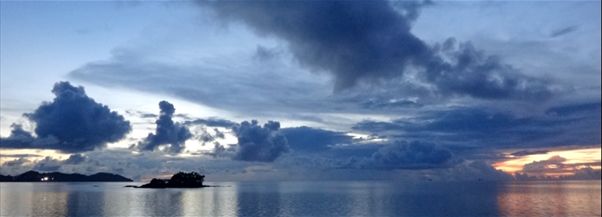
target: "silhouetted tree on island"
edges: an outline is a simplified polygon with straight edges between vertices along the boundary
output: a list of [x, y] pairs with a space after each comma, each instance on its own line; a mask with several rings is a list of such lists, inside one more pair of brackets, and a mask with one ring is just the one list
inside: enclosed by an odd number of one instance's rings
[[162, 179], [152, 179], [150, 183], [140, 186], [140, 188], [192, 188], [207, 187], [203, 185], [204, 178], [205, 176], [195, 172], [186, 173], [184, 172], [179, 172], [174, 175], [168, 180]]
[[180, 172], [174, 175], [173, 175], [169, 181], [169, 184], [172, 185], [187, 187], [202, 187], [204, 179], [205, 176], [194, 172], [188, 173]]

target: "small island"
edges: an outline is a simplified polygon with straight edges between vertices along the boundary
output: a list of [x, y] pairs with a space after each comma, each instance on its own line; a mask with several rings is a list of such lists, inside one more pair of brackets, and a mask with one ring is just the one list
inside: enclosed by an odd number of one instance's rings
[[32, 170], [19, 175], [14, 176], [6, 175], [0, 175], [0, 182], [132, 182], [133, 180], [122, 176], [117, 174], [107, 173], [98, 173], [91, 175], [85, 175], [77, 173], [68, 174], [64, 173], [56, 172], [42, 173]]
[[169, 179], [158, 179], [154, 178], [149, 183], [139, 186], [128, 186], [126, 187], [147, 188], [195, 188], [210, 187], [202, 184], [205, 176], [195, 172], [186, 173], [184, 172], [178, 172]]

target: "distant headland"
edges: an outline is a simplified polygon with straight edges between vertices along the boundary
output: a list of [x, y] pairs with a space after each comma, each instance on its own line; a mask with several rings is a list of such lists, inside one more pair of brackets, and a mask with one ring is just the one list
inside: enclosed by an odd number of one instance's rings
[[155, 178], [150, 181], [152, 182], [139, 186], [127, 186], [125, 187], [146, 188], [193, 188], [210, 187], [202, 184], [205, 176], [195, 172], [186, 173], [184, 172], [179, 172], [175, 174], [169, 179], [157, 179]]
[[0, 182], [130, 182], [134, 181], [130, 179], [117, 174], [105, 173], [98, 173], [91, 175], [85, 175], [77, 173], [67, 174], [58, 172], [42, 173], [35, 171], [29, 171], [22, 174], [14, 176], [4, 175], [0, 175]]

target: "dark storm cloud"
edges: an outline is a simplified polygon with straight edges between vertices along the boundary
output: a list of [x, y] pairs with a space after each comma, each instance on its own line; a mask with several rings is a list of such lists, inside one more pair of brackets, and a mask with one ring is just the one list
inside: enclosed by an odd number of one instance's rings
[[453, 154], [448, 150], [440, 147], [434, 144], [414, 141], [410, 142], [398, 141], [392, 144], [387, 145], [377, 150], [368, 161], [364, 162], [363, 167], [382, 169], [426, 169], [448, 167], [453, 164]]
[[272, 121], [267, 122], [263, 126], [259, 125], [257, 121], [254, 120], [250, 122], [244, 121], [238, 126], [234, 127], [233, 130], [238, 139], [236, 154], [234, 155], [233, 160], [250, 161], [271, 162], [277, 159], [281, 155], [289, 151], [288, 143], [286, 137], [280, 132], [280, 123]]
[[418, 11], [422, 3], [416, 2], [398, 3], [395, 8], [390, 1], [377, 0], [373, 1], [317, 1], [310, 4], [298, 1], [201, 1], [200, 5], [210, 7], [222, 20], [242, 22], [253, 28], [261, 35], [273, 36], [285, 40], [294, 56], [301, 64], [317, 71], [326, 71], [333, 74], [335, 85], [335, 91], [347, 89], [362, 81], [374, 82], [402, 76], [408, 71], [421, 71], [421, 79], [434, 85], [441, 94], [466, 95], [478, 98], [510, 98], [533, 99], [547, 98], [551, 94], [547, 82], [525, 76], [510, 66], [499, 61], [496, 57], [488, 55], [467, 43], [456, 45], [455, 40], [449, 40], [442, 44], [431, 47], [411, 33], [411, 23], [418, 15]]
[[29, 132], [24, 130], [20, 124], [12, 124], [11, 127], [11, 133], [9, 137], [3, 138], [0, 139], [0, 147], [11, 148], [24, 148], [34, 145], [32, 144], [35, 140], [35, 137]]
[[183, 150], [185, 141], [192, 137], [192, 135], [187, 127], [179, 123], [175, 123], [172, 119], [175, 112], [175, 107], [170, 103], [166, 101], [159, 102], [160, 112], [159, 118], [156, 121], [156, 128], [155, 133], [151, 133], [142, 141], [138, 145], [138, 149], [145, 151], [150, 151], [157, 150], [161, 146], [166, 146], [166, 151], [170, 153], [181, 153]]
[[424, 140], [453, 145], [479, 147], [509, 147], [513, 146], [532, 147], [539, 147], [565, 145], [588, 145], [600, 143], [600, 106], [599, 102], [551, 108], [543, 115], [520, 117], [507, 113], [477, 108], [457, 108], [450, 110], [426, 112], [411, 119], [401, 119], [389, 122], [371, 121], [364, 121], [355, 125], [352, 129], [396, 137], [400, 137], [408, 139]]
[[131, 129], [129, 122], [124, 120], [123, 116], [111, 111], [107, 106], [97, 103], [86, 95], [83, 86], [76, 87], [67, 82], [58, 82], [54, 87], [52, 91], [56, 96], [53, 102], [49, 103], [45, 103], [32, 113], [26, 116], [36, 123], [35, 132], [37, 136], [42, 138], [51, 136], [56, 138], [60, 143], [60, 149], [66, 151], [92, 150], [96, 147], [100, 147], [109, 142], [114, 142], [123, 138]]
[[335, 74], [335, 88], [340, 90], [354, 85], [358, 79], [378, 76], [382, 77], [397, 73], [403, 69], [403, 65], [414, 57], [428, 52], [427, 47], [420, 40], [410, 33], [410, 20], [397, 12], [385, 1], [317, 1], [310, 4], [296, 1], [276, 1], [234, 2], [230, 1], [214, 2], [202, 2], [203, 6], [207, 5], [214, 9], [224, 19], [241, 21], [253, 27], [262, 34], [272, 35], [289, 41], [290, 48], [297, 59], [303, 64], [316, 69], [330, 71]]
[[571, 33], [577, 30], [578, 30], [578, 26], [574, 25], [575, 26], [570, 26], [555, 30], [552, 32], [551, 32], [549, 36], [555, 38], [553, 37], [557, 37]]
[[296, 152], [300, 151], [303, 152], [316, 152], [323, 151], [330, 148], [329, 146], [340, 144], [345, 144], [352, 143], [352, 137], [345, 134], [346, 133], [326, 130], [308, 127], [296, 127], [294, 128], [285, 128], [281, 129], [281, 133], [285, 136], [291, 149]]
[[32, 113], [25, 114], [26, 117], [35, 123], [35, 132], [38, 138], [34, 138], [29, 132], [23, 130], [20, 125], [14, 125], [10, 137], [1, 139], [1, 147], [10, 148], [28, 148], [55, 149], [64, 152], [79, 152], [92, 150], [96, 148], [103, 147], [106, 143], [115, 142], [121, 140], [131, 129], [130, 123], [117, 113], [111, 110], [106, 106], [96, 102], [91, 98], [87, 96], [82, 86], [73, 86], [68, 82], [59, 82], [54, 85], [52, 91], [56, 98], [51, 102], [45, 102]]
[[426, 73], [421, 74], [425, 80], [435, 85], [442, 95], [450, 94], [455, 95], [467, 95], [478, 98], [493, 99], [546, 99], [550, 97], [552, 92], [547, 81], [527, 76], [522, 74], [516, 69], [510, 65], [501, 62], [498, 57], [489, 55], [483, 51], [476, 48], [470, 43], [458, 43], [452, 38], [440, 45], [436, 45], [434, 49], [438, 56], [433, 58], [420, 60], [422, 65], [426, 69]]

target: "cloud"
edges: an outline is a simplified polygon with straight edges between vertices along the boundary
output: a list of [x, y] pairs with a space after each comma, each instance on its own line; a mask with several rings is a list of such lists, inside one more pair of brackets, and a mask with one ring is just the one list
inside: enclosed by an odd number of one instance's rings
[[208, 179], [219, 179], [223, 176], [235, 171], [241, 170], [248, 164], [253, 162], [233, 161], [228, 159], [220, 158], [207, 157], [203, 155], [192, 157], [183, 157], [176, 155], [169, 155], [159, 152], [145, 152], [133, 153], [129, 150], [125, 149], [107, 149], [100, 151], [93, 151], [86, 153], [86, 160], [80, 164], [74, 165], [64, 165], [59, 169], [64, 172], [76, 172], [84, 174], [90, 174], [100, 172], [106, 172], [122, 174], [134, 179], [142, 181], [162, 175], [172, 174], [179, 171], [198, 171], [208, 175]]
[[202, 144], [213, 141], [215, 139], [212, 135], [207, 132], [208, 131], [203, 130], [201, 134], [197, 137], [204, 143]]
[[563, 28], [557, 29], [551, 32], [549, 36], [553, 38], [568, 34], [573, 32], [577, 30], [578, 30], [578, 26], [574, 25], [572, 26], [568, 26]]
[[166, 147], [165, 151], [172, 153], [181, 153], [185, 147], [184, 148], [185, 141], [193, 136], [187, 127], [179, 123], [175, 123], [172, 119], [175, 112], [175, 107], [170, 103], [166, 101], [159, 102], [160, 112], [159, 118], [156, 121], [156, 128], [155, 133], [149, 133], [147, 137], [137, 145], [138, 149], [145, 151], [151, 151], [159, 149], [160, 145]]
[[11, 161], [7, 161], [3, 163], [0, 172], [2, 174], [19, 174], [29, 170], [46, 171], [55, 172], [60, 171], [64, 171], [67, 169], [73, 169], [85, 164], [88, 157], [81, 154], [72, 154], [68, 159], [62, 160], [57, 159], [47, 156], [39, 160], [33, 160], [27, 158], [34, 157], [39, 157], [37, 156], [31, 156], [21, 157]]
[[227, 154], [227, 150], [226, 147], [225, 147], [218, 142], [214, 142], [214, 146], [212, 152], [208, 155], [215, 157], [221, 156]]
[[30, 164], [33, 162], [25, 157], [21, 157], [16, 159], [4, 162], [0, 167], [0, 174], [5, 175], [10, 175], [19, 174], [29, 170], [31, 170], [32, 165]]
[[562, 177], [565, 179], [582, 180], [600, 180], [602, 177], [602, 171], [599, 169], [597, 170], [590, 167], [586, 167], [577, 170], [574, 175], [566, 177]]
[[127, 110], [126, 113], [130, 115], [137, 116], [141, 118], [154, 118], [152, 119], [159, 117], [156, 114], [148, 113], [140, 111], [132, 110]]
[[442, 44], [435, 47], [437, 57], [423, 60], [422, 65], [426, 70], [426, 73], [421, 74], [423, 78], [436, 86], [440, 94], [463, 95], [471, 96], [476, 98], [493, 99], [504, 99], [537, 100], [548, 99], [553, 93], [551, 86], [548, 81], [524, 75], [517, 69], [500, 61], [499, 57], [488, 55], [483, 51], [476, 48], [470, 42], [464, 43], [457, 43], [455, 39], [451, 38], [446, 41]]
[[434, 144], [414, 141], [411, 142], [397, 141], [394, 143], [383, 147], [377, 150], [368, 161], [362, 162], [361, 167], [367, 168], [386, 169], [426, 169], [448, 167], [454, 163], [452, 159], [453, 155], [450, 151], [442, 148]]
[[566, 158], [565, 158], [558, 155], [550, 157], [548, 160], [534, 161], [524, 165], [522, 171], [523, 173], [539, 175], [542, 176], [559, 174], [563, 175], [567, 173], [574, 173], [580, 169], [589, 167], [594, 166], [600, 166], [600, 162], [582, 163], [569, 163]]
[[324, 71], [332, 74], [334, 78], [334, 90], [339, 91], [351, 88], [362, 81], [375, 82], [400, 77], [409, 72], [418, 71], [422, 80], [431, 84], [440, 94], [465, 95], [477, 98], [495, 98], [542, 99], [547, 98], [552, 94], [546, 81], [526, 76], [507, 64], [500, 62], [498, 58], [486, 54], [467, 43], [456, 44], [453, 38], [440, 45], [429, 46], [411, 32], [411, 23], [416, 18], [423, 3], [417, 2], [398, 3], [395, 8], [391, 2], [383, 0], [376, 1], [322, 1], [309, 4], [293, 1], [264, 1], [256, 2], [234, 1], [201, 1], [200, 5], [211, 8], [221, 20], [238, 22], [246, 24], [262, 35], [275, 37], [286, 41], [289, 49], [297, 60], [304, 66], [316, 71]]
[[258, 45], [254, 57], [255, 58], [258, 60], [263, 61], [268, 61], [273, 59], [279, 55], [279, 51], [280, 50], [267, 48], [263, 46]]
[[282, 134], [286, 137], [289, 146], [293, 151], [298, 152], [319, 152], [328, 149], [332, 146], [339, 144], [347, 144], [352, 143], [352, 137], [345, 134], [346, 133], [326, 130], [315, 128], [307, 127], [303, 126], [305, 127], [284, 128], [280, 130]]
[[[358, 145], [358, 148], [348, 147], [338, 148], [334, 151], [346, 153], [347, 154], [330, 154], [313, 156], [315, 162], [324, 165], [321, 167], [343, 169], [383, 170], [425, 170], [451, 168], [464, 161], [457, 157], [448, 149], [436, 144], [422, 141], [407, 141], [397, 140], [390, 143], [377, 145]], [[304, 160], [306, 163], [311, 160]]]
[[490, 164], [483, 161], [469, 161], [458, 164], [457, 166], [448, 169], [443, 171], [443, 174], [439, 174], [441, 180], [470, 180], [503, 181], [509, 181], [513, 180], [513, 176], [500, 170], [498, 170], [491, 166]]
[[2, 164], [2, 167], [8, 167], [21, 166], [30, 163], [30, 161], [25, 158], [27, 157], [20, 157], [16, 159], [15, 160], [7, 161]]
[[[298, 112], [313, 109], [318, 105], [325, 106], [324, 110], [333, 110], [331, 103], [325, 102], [327, 96], [331, 94], [328, 88], [330, 84], [326, 81], [320, 81], [314, 76], [295, 67], [282, 64], [264, 64], [235, 52], [227, 56], [207, 57], [185, 63], [175, 63], [145, 56], [138, 52], [136, 47], [115, 52], [110, 60], [92, 62], [84, 65], [71, 72], [68, 76], [103, 86], [120, 86], [125, 88], [154, 93], [158, 92], [220, 109], [232, 111], [251, 116], [265, 115], [285, 111]], [[293, 73], [293, 76], [282, 71]], [[179, 85], [169, 85], [175, 83]]]
[[57, 171], [61, 168], [62, 164], [63, 163], [59, 160], [54, 159], [50, 157], [45, 157], [44, 159], [37, 161], [34, 165], [32, 169], [38, 171], [44, 171], [42, 172], [53, 171], [51, 172]]
[[257, 121], [254, 120], [250, 122], [244, 121], [238, 126], [234, 127], [233, 130], [238, 139], [236, 154], [234, 155], [233, 160], [250, 161], [271, 162], [275, 160], [284, 153], [290, 151], [286, 137], [280, 132], [280, 123], [272, 121], [267, 122], [263, 126], [259, 125]]
[[405, 108], [414, 108], [422, 106], [414, 100], [402, 99], [392, 99], [370, 98], [360, 103], [363, 107], [369, 109], [384, 109]]
[[184, 125], [204, 125], [210, 127], [218, 127], [231, 128], [237, 125], [238, 125], [238, 123], [228, 120], [215, 117], [211, 117], [209, 118], [201, 118], [184, 122]]
[[69, 153], [87, 151], [104, 147], [107, 143], [114, 142], [121, 140], [131, 129], [130, 123], [116, 112], [112, 111], [105, 105], [98, 103], [86, 95], [84, 88], [81, 86], [76, 87], [67, 82], [59, 82], [54, 85], [52, 91], [56, 98], [51, 102], [45, 102], [32, 113], [24, 114], [28, 119], [35, 123], [35, 133], [38, 137], [34, 137], [31, 133], [24, 131], [20, 125], [14, 125], [11, 134], [7, 139], [2, 137], [0, 147], [9, 148], [26, 148], [55, 149], [60, 151]]
[[81, 154], [72, 154], [74, 155], [70, 155], [69, 158], [63, 161], [64, 164], [73, 164], [71, 165], [79, 164], [83, 162], [87, 159], [87, 157]]
[[12, 124], [11, 127], [11, 133], [9, 137], [3, 138], [0, 139], [0, 147], [13, 148], [18, 148], [22, 147], [25, 148], [32, 145], [36, 138], [29, 132], [24, 130], [21, 124]]
[[528, 172], [539, 171], [546, 169], [548, 166], [552, 165], [556, 167], [562, 166], [563, 162], [564, 162], [568, 159], [555, 155], [557, 156], [553, 156], [546, 160], [540, 161], [536, 161], [524, 165], [523, 170], [524, 171]]
[[532, 155], [541, 154], [545, 154], [549, 152], [548, 150], [521, 150], [523, 151], [519, 151], [512, 153], [511, 154], [511, 155], [516, 157]]
[[570, 104], [561, 106], [553, 107], [549, 109], [546, 110], [546, 114], [550, 115], [554, 115], [564, 117], [574, 115], [585, 115], [596, 112], [600, 113], [602, 107], [602, 103], [598, 101], [599, 102], [590, 102], [574, 104]]
[[391, 121], [374, 121], [368, 120], [357, 123], [352, 129], [395, 138], [400, 138], [427, 141], [444, 145], [489, 148], [512, 147], [548, 147], [565, 145], [588, 145], [600, 143], [600, 103], [583, 103], [552, 108], [541, 114], [520, 116], [507, 112], [502, 112], [484, 108], [473, 108], [459, 107], [437, 111], [427, 111], [408, 118], [399, 119]]
[[548, 178], [563, 179], [600, 179], [600, 169], [594, 169], [591, 167], [600, 167], [601, 161], [584, 163], [569, 163], [566, 158], [557, 155], [545, 160], [531, 162], [524, 165], [522, 170], [516, 174], [517, 179], [544, 179]]
[[0, 152], [0, 159], [3, 158], [22, 158], [35, 157], [39, 157], [42, 155], [34, 154], [1, 154]]
[[[223, 30], [222, 22], [204, 18], [202, 27], [197, 21], [186, 25], [191, 28], [173, 28], [162, 36], [178, 42], [158, 43], [148, 38], [141, 39], [139, 44], [116, 48], [109, 59], [87, 63], [69, 73], [70, 77], [105, 86], [116, 86], [148, 92], [166, 94], [230, 112], [242, 118], [283, 119], [301, 119], [301, 117], [288, 114], [312, 114], [313, 120], [302, 120], [330, 124], [346, 125], [356, 120], [333, 120], [328, 114], [341, 112], [390, 115], [392, 111], [413, 110], [435, 104], [443, 104], [458, 98], [464, 99], [465, 94], [479, 98], [498, 99], [510, 98], [529, 99], [550, 96], [545, 81], [521, 75], [521, 71], [486, 53], [467, 43], [457, 43], [453, 40], [431, 46], [425, 45], [429, 54], [425, 58], [405, 64], [395, 61], [397, 65], [403, 65], [404, 70], [385, 75], [364, 73], [355, 85], [333, 94], [330, 69], [325, 73], [310, 73], [307, 68], [299, 65], [295, 55], [287, 44], [299, 43], [301, 47], [306, 39], [302, 34], [298, 40], [286, 40], [279, 36], [238, 25], [233, 26], [231, 34], [220, 31], [205, 31], [209, 29]], [[384, 8], [392, 7], [394, 12], [409, 22], [419, 13], [420, 4], [414, 5], [414, 10], [405, 5], [396, 7], [388, 5], [401, 3], [393, 1], [375, 1], [374, 5], [380, 5]], [[296, 8], [294, 1], [277, 2], [272, 3], [290, 11], [306, 12], [305, 7]], [[365, 41], [357, 44], [341, 40], [341, 50], [345, 50], [344, 45], [354, 54], [363, 55], [355, 49]], [[263, 7], [264, 2], [225, 2], [224, 4], [241, 4], [240, 8], [247, 10], [245, 4], [255, 4], [257, 8]], [[196, 57], [176, 55], [172, 58], [167, 58], [163, 50], [169, 53], [179, 54], [183, 52], [202, 54]], [[337, 3], [344, 6], [358, 4], [372, 4], [361, 1], [343, 1]], [[385, 57], [389, 51], [404, 48], [393, 44], [381, 51]], [[271, 35], [275, 37], [258, 38], [250, 35], [249, 29], [263, 35]], [[196, 29], [201, 29], [195, 34], [182, 34], [181, 29]], [[225, 20], [238, 20], [245, 23], [238, 15], [229, 14]], [[222, 47], [232, 40], [241, 40], [234, 46]], [[301, 28], [313, 29], [309, 24], [300, 21]], [[271, 11], [265, 13], [266, 18], [274, 16]], [[324, 50], [331, 53], [336, 53], [328, 46]], [[341, 34], [329, 33], [334, 39]], [[374, 36], [384, 35], [375, 30]], [[157, 51], [157, 45], [162, 52], [149, 52], [149, 50]], [[193, 50], [181, 51], [182, 46]], [[289, 21], [273, 21], [285, 24]], [[343, 77], [345, 71], [336, 74]], [[353, 97], [345, 99], [347, 93]], [[322, 40], [318, 34], [316, 41]], [[374, 55], [381, 53], [375, 49]], [[410, 14], [402, 11], [415, 11]], [[201, 3], [206, 6], [213, 3]], [[349, 23], [351, 29], [355, 23]], [[352, 38], [356, 36], [340, 36]]]
[[427, 47], [420, 40], [410, 33], [410, 20], [397, 12], [386, 1], [375, 1], [367, 2], [323, 1], [310, 4], [304, 4], [300, 2], [244, 2], [216, 1], [214, 2], [202, 2], [202, 6], [210, 6], [222, 19], [240, 21], [249, 25], [262, 34], [271, 35], [287, 40], [291, 51], [301, 63], [310, 67], [321, 70], [327, 70], [335, 74], [335, 89], [342, 89], [354, 85], [358, 79], [375, 75], [384, 75], [396, 73], [403, 68], [403, 63], [410, 61], [416, 55], [427, 52]]

